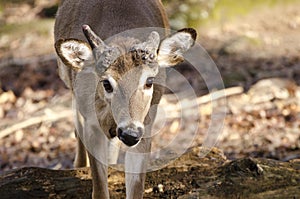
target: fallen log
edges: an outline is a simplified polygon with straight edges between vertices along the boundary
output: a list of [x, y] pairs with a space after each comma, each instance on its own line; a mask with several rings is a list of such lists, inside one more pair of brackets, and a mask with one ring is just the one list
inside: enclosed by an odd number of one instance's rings
[[[247, 158], [230, 161], [217, 149], [213, 149], [203, 158], [199, 158], [200, 151], [204, 150], [199, 147], [195, 147], [190, 149], [182, 156], [174, 161], [165, 168], [155, 171], [147, 173], [147, 178], [145, 186], [145, 198], [252, 198], [299, 198], [300, 194], [300, 160], [296, 160], [289, 162], [283, 162], [267, 159], [259, 159]], [[53, 170], [41, 168], [34, 168], [23, 168], [10, 171], [0, 177], [0, 195], [2, 199], [12, 198], [91, 198], [91, 177], [89, 168], [81, 168], [69, 170]], [[110, 167], [109, 172], [109, 186], [111, 198], [125, 198], [125, 192], [124, 173]]]

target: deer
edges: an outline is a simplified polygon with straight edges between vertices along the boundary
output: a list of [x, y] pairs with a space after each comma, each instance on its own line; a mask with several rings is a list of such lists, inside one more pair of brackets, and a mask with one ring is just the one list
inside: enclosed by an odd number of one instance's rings
[[[171, 34], [166, 12], [160, 0], [62, 0], [57, 13], [54, 28], [55, 50], [56, 50], [59, 75], [74, 97], [76, 88], [74, 88], [76, 77], [88, 69], [99, 78], [95, 96], [95, 104], [98, 122], [102, 132], [95, 132], [81, 112], [80, 103], [77, 103], [75, 117], [75, 132], [77, 140], [77, 146], [74, 167], [86, 167], [89, 161], [92, 177], [92, 198], [109, 198], [108, 181], [108, 165], [104, 162], [98, 161], [96, 157], [89, 151], [79, 135], [90, 133], [97, 135], [102, 134], [109, 142], [116, 138], [128, 148], [125, 157], [125, 175], [126, 199], [143, 198], [146, 169], [148, 159], [147, 155], [139, 155], [151, 152], [151, 126], [156, 114], [156, 109], [151, 107], [158, 104], [164, 92], [164, 87], [154, 81], [158, 79], [163, 80], [166, 76], [165, 69], [176, 65], [184, 60], [183, 54], [189, 50], [195, 43], [197, 32], [191, 28], [185, 28]], [[143, 38], [137, 38], [129, 36], [119, 36], [106, 42], [107, 39], [124, 31], [146, 27], [159, 27], [164, 29], [163, 33], [156, 31], [151, 31]], [[100, 146], [99, 152], [104, 159], [109, 159], [108, 145], [104, 144]], [[118, 111], [113, 114], [113, 108]], [[90, 85], [85, 85], [86, 89]]]

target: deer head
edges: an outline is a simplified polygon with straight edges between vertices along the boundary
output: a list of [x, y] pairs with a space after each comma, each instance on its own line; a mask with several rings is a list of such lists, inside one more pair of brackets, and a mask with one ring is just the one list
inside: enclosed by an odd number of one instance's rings
[[69, 66], [75, 71], [79, 72], [88, 67], [92, 67], [100, 79], [101, 84], [98, 90], [98, 96], [103, 103], [99, 109], [99, 117], [105, 117], [108, 121], [104, 122], [99, 120], [100, 124], [104, 130], [106, 135], [116, 134], [120, 140], [128, 146], [135, 146], [140, 140], [145, 132], [144, 120], [149, 111], [154, 92], [154, 87], [155, 79], [158, 74], [161, 67], [167, 67], [176, 65], [184, 60], [183, 53], [192, 47], [196, 38], [196, 31], [193, 29], [183, 29], [169, 36], [161, 41], [158, 33], [154, 31], [150, 33], [147, 40], [142, 42], [133, 38], [117, 38], [107, 44], [102, 40], [92, 31], [88, 25], [83, 25], [83, 32], [88, 42], [75, 39], [61, 39], [56, 42], [55, 47], [58, 55], [65, 65]]

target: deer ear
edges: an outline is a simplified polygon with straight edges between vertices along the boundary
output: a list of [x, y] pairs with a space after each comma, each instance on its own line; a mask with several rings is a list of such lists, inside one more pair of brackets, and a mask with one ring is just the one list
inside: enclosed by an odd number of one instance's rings
[[93, 53], [91, 48], [89, 44], [83, 41], [82, 41], [75, 39], [60, 39], [55, 43], [55, 47], [57, 54], [60, 58], [64, 64], [70, 67], [75, 70], [79, 71], [81, 70], [92, 61], [93, 61]]
[[188, 28], [180, 30], [179, 31], [163, 40], [160, 45], [158, 52], [158, 62], [161, 67], [164, 67], [173, 66], [183, 61], [184, 61], [183, 53], [184, 53], [190, 49], [194, 44], [196, 39], [197, 34], [195, 30], [191, 28]]

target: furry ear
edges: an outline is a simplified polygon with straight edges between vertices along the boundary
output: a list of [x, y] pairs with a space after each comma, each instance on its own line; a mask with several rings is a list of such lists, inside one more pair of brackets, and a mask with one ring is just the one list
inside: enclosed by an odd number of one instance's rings
[[55, 47], [57, 54], [60, 58], [64, 64], [70, 67], [75, 70], [79, 71], [83, 69], [86, 65], [90, 64], [89, 62], [93, 61], [93, 53], [91, 48], [89, 44], [83, 41], [82, 41], [75, 39], [60, 39], [55, 43]]
[[184, 61], [183, 53], [187, 51], [194, 45], [196, 38], [197, 34], [195, 30], [191, 28], [188, 28], [180, 30], [179, 31], [169, 37], [168, 37], [161, 42], [158, 52], [158, 62], [161, 67], [164, 67], [173, 66], [183, 61]]

